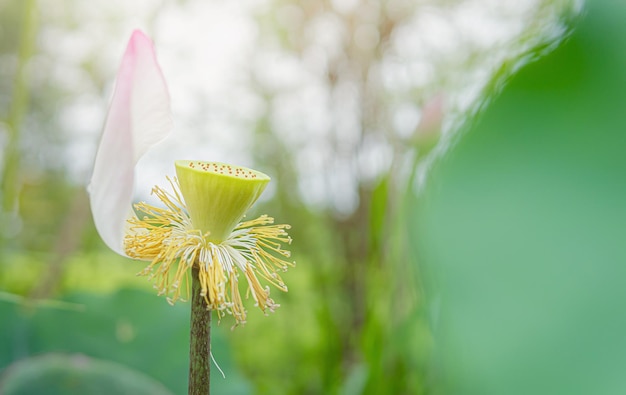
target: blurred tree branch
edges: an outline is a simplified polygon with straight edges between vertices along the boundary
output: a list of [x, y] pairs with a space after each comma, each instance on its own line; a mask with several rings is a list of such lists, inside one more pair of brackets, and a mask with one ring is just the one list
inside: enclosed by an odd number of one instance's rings
[[14, 81], [13, 95], [7, 119], [8, 141], [5, 151], [3, 172], [1, 181], [2, 199], [2, 209], [6, 212], [12, 212], [16, 210], [19, 182], [20, 153], [19, 140], [20, 131], [24, 116], [27, 112], [29, 101], [28, 74], [28, 63], [33, 53], [36, 38], [37, 24], [37, 11], [36, 0], [26, 0], [23, 4], [23, 18], [16, 73]]
[[62, 278], [64, 273], [64, 264], [71, 253], [77, 250], [79, 246], [81, 238], [89, 219], [89, 208], [87, 196], [82, 188], [76, 191], [58, 233], [58, 237], [51, 255], [46, 264], [44, 274], [39, 283], [35, 286], [31, 292], [32, 299], [41, 299], [46, 298], [53, 294]]

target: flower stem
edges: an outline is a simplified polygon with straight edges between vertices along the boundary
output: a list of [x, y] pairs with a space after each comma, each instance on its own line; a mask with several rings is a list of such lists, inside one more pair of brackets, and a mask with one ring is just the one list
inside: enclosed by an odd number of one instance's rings
[[211, 310], [207, 309], [204, 299], [200, 294], [201, 290], [198, 269], [194, 267], [192, 270], [192, 290], [191, 313], [190, 338], [190, 359], [189, 380], [188, 395], [205, 395], [210, 394], [210, 332]]

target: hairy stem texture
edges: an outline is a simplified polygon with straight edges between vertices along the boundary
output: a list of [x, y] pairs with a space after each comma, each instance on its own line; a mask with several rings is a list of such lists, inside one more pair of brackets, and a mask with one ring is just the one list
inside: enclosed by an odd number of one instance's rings
[[210, 394], [210, 334], [211, 310], [207, 309], [206, 304], [203, 298], [200, 294], [201, 290], [197, 267], [192, 269], [192, 290], [191, 313], [190, 338], [190, 359], [189, 382], [188, 395], [205, 395]]

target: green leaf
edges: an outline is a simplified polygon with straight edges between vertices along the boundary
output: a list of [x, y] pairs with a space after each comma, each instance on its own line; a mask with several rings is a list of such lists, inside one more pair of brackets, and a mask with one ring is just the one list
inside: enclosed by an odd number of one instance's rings
[[[35, 309], [10, 303], [0, 302], [0, 315], [4, 323], [0, 327], [0, 338], [7, 340], [0, 343], [0, 370], [17, 360], [38, 354], [54, 352], [83, 354], [91, 357], [120, 363], [160, 381], [173, 393], [187, 393], [189, 346], [189, 304], [181, 302], [171, 307], [163, 298], [144, 291], [125, 289], [109, 295], [77, 294], [66, 297], [66, 302], [84, 305], [84, 312], [44, 308]], [[244, 379], [231, 358], [224, 332], [231, 328], [214, 325], [212, 329], [212, 353], [226, 375], [226, 380], [212, 365], [211, 382], [214, 392], [222, 394], [247, 394], [251, 391], [249, 383]]]
[[49, 354], [23, 360], [11, 365], [3, 375], [0, 381], [0, 393], [7, 395], [45, 394], [50, 395], [103, 395], [107, 394], [130, 395], [172, 395], [162, 384], [144, 375], [120, 364], [94, 359], [78, 354], [73, 355]]
[[425, 269], [441, 367], [450, 394], [607, 394], [626, 393], [626, 376], [622, 375], [626, 360], [626, 315], [623, 309], [626, 293], [626, 3], [616, 1], [590, 2], [587, 14], [571, 38], [546, 57], [522, 69], [435, 170], [412, 215], [411, 231], [415, 241], [415, 254]]

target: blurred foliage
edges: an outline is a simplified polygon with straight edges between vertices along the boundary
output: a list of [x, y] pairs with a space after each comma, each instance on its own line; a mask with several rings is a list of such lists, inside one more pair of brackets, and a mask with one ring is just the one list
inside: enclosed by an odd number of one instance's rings
[[8, 368], [0, 382], [0, 393], [7, 395], [19, 395], [40, 394], [57, 395], [90, 394], [148, 395], [172, 395], [162, 385], [140, 374], [120, 365], [97, 360], [80, 355], [66, 355], [50, 354], [21, 361]]
[[626, 24], [626, 3], [619, 1], [596, 1], [589, 4], [583, 19], [571, 37], [552, 53], [520, 70], [472, 125], [431, 175], [431, 180], [412, 214], [411, 225], [415, 250], [428, 279], [428, 302], [432, 306], [439, 366], [446, 379], [446, 394], [614, 394], [626, 392], [626, 382], [620, 368], [626, 363], [626, 315], [622, 309], [626, 295], [626, 252], [624, 240], [626, 233], [626, 154]]
[[[8, 303], [0, 301], [0, 316], [11, 325], [0, 326], [0, 367], [5, 368], [13, 361], [49, 352], [79, 353], [99, 359], [115, 362], [145, 373], [161, 383], [174, 393], [185, 393], [187, 388], [189, 320], [189, 309], [185, 303], [172, 307], [150, 292], [128, 289], [109, 294], [100, 295], [86, 294], [73, 294], [64, 298], [65, 306], [42, 307], [26, 303]], [[229, 355], [223, 328], [215, 327], [212, 331], [212, 353], [227, 375], [227, 379], [223, 379], [217, 369], [212, 370], [212, 388], [219, 394], [250, 394], [249, 386], [239, 373]]]
[[[228, 106], [233, 124], [254, 125], [249, 129], [253, 160], [274, 179], [273, 197], [249, 214], [267, 213], [292, 226], [293, 254], [298, 266], [283, 276], [291, 292], [272, 296], [282, 307], [267, 318], [251, 306], [248, 324], [231, 332], [229, 321], [214, 328], [214, 355], [228, 377], [211, 380], [216, 393], [327, 394], [440, 394], [439, 346], [433, 339], [432, 328], [439, 328], [437, 304], [424, 298], [422, 278], [412, 261], [409, 247], [418, 246], [420, 261], [429, 267], [431, 251], [453, 253], [465, 240], [434, 239], [442, 225], [428, 209], [409, 218], [405, 200], [407, 180], [427, 169], [449, 147], [466, 115], [487, 102], [473, 102], [481, 94], [490, 96], [502, 88], [502, 81], [523, 64], [552, 49], [563, 36], [576, 7], [569, 1], [538, 1], [526, 14], [510, 17], [520, 23], [518, 36], [489, 44], [466, 37], [458, 24], [482, 3], [473, 1], [421, 2], [394, 0], [385, 2], [315, 1], [294, 2], [279, 0], [258, 4], [252, 13], [256, 46], [239, 78], [261, 103], [262, 111], [246, 113], [231, 97], [218, 97], [217, 112]], [[0, 370], [40, 353], [82, 354], [90, 358], [118, 363], [161, 382], [174, 394], [186, 391], [188, 341], [188, 304], [172, 307], [153, 293], [145, 279], [133, 277], [144, 265], [112, 254], [101, 242], [91, 222], [79, 163], [95, 146], [101, 118], [92, 108], [106, 110], [106, 83], [114, 72], [103, 44], [127, 33], [121, 12], [132, 2], [115, 2], [96, 25], [93, 19], [100, 6], [80, 2], [69, 0], [59, 3], [0, 0], [0, 165], [13, 166], [18, 177], [1, 195], [16, 194], [16, 205], [0, 212]], [[190, 14], [201, 2], [159, 2], [142, 21], [158, 27], [160, 14]], [[20, 59], [30, 7], [38, 7], [34, 55]], [[442, 166], [433, 177], [421, 207], [445, 203], [429, 196], [440, 188], [438, 180], [449, 177]], [[204, 123], [208, 98], [187, 93], [202, 112], [180, 122]], [[8, 160], [8, 128], [19, 131], [18, 161]], [[457, 40], [446, 54], [447, 43], [420, 29], [431, 24]], [[29, 100], [18, 108], [24, 116], [17, 122], [10, 121], [17, 90], [25, 90]], [[422, 227], [417, 241], [406, 233], [407, 221]], [[494, 144], [480, 158], [501, 157], [502, 148]], [[445, 207], [449, 221], [468, 213]], [[64, 310], [63, 302], [78, 303], [85, 311]], [[14, 82], [21, 69], [25, 79], [21, 88]], [[470, 167], [459, 169], [456, 177], [463, 180]], [[402, 41], [417, 37], [418, 46]], [[237, 93], [242, 89], [237, 85], [227, 90]]]

